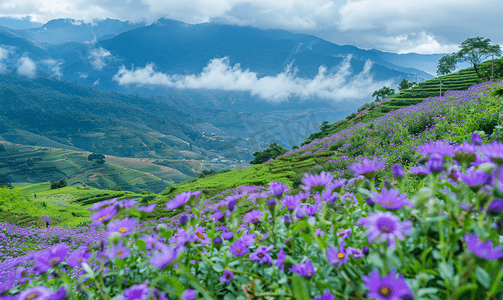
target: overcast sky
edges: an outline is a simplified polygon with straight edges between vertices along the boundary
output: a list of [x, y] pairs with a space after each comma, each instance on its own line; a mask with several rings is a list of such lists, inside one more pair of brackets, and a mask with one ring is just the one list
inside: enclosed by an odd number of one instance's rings
[[94, 18], [101, 19], [108, 18], [137, 22], [145, 19], [149, 24], [161, 17], [169, 18], [193, 24], [213, 21], [264, 28], [284, 29], [296, 33], [311, 34], [340, 45], [352, 45], [365, 49], [376, 49], [389, 52], [402, 53], [414, 52], [422, 54], [451, 53], [459, 50], [459, 45], [468, 38], [479, 36], [491, 39], [491, 44], [503, 45], [503, 22], [501, 15], [503, 8], [503, 0], [331, 0], [166, 0], [0, 0], [0, 17], [18, 18], [29, 17], [32, 22], [44, 23], [50, 20], [60, 18], [69, 18], [91, 22]]

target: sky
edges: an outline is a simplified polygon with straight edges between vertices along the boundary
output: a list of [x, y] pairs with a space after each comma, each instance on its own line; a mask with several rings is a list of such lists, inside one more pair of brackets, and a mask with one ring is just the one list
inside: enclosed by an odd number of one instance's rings
[[43, 24], [53, 19], [62, 18], [70, 18], [88, 23], [95, 19], [109, 18], [135, 22], [146, 20], [149, 24], [162, 17], [170, 18], [192, 24], [202, 23], [214, 21], [228, 24], [245, 25], [265, 29], [270, 28], [287, 30], [296, 33], [311, 34], [339, 45], [353, 45], [363, 49], [375, 49], [388, 52], [430, 54], [451, 53], [459, 50], [459, 45], [468, 38], [479, 36], [491, 39], [491, 43], [503, 45], [503, 37], [501, 13], [503, 9], [503, 1], [497, 0], [363, 0], [182, 0], [0, 0], [0, 17], [5, 17], [29, 20]]

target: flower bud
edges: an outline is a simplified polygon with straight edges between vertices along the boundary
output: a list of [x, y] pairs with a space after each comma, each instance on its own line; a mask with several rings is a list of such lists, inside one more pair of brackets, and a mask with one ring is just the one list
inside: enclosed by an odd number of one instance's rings
[[109, 238], [109, 242], [113, 244], [113, 245], [117, 245], [122, 238], [120, 234], [117, 232], [113, 232], [111, 236]]
[[482, 139], [480, 135], [476, 132], [473, 132], [471, 136], [471, 143], [475, 145], [482, 145]]
[[416, 276], [418, 281], [419, 287], [425, 287], [428, 281], [428, 277], [427, 274], [420, 272], [422, 273], [417, 274]]
[[443, 156], [435, 153], [431, 155], [430, 159], [426, 164], [427, 167], [430, 171], [431, 172], [435, 174], [441, 173], [443, 170]]
[[383, 186], [384, 187], [388, 190], [391, 189], [392, 186], [390, 181], [386, 179], [385, 181], [384, 179]]
[[182, 215], [180, 218], [179, 222], [180, 222], [181, 227], [183, 227], [188, 221], [188, 217], [186, 215]]
[[159, 234], [161, 235], [169, 230], [168, 229], [168, 228], [166, 224], [159, 224], [157, 227]]
[[362, 251], [365, 256], [369, 254], [370, 250], [368, 247], [364, 246], [362, 247]]
[[395, 163], [392, 167], [393, 172], [393, 176], [397, 181], [401, 181], [405, 175], [405, 173], [403, 169], [400, 165], [396, 164]]

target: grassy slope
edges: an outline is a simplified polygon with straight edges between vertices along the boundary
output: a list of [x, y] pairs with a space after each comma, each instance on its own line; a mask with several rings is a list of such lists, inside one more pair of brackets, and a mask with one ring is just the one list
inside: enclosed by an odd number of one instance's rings
[[[267, 182], [278, 181], [288, 184], [291, 188], [297, 189], [303, 174], [307, 172], [318, 172], [327, 164], [333, 169], [344, 170], [351, 161], [344, 161], [348, 156], [358, 157], [356, 150], [342, 147], [342, 143], [334, 143], [330, 148], [335, 150], [322, 151], [316, 154], [304, 152], [309, 149], [304, 149], [301, 153], [278, 158], [266, 164], [256, 165], [240, 170], [234, 170], [230, 172], [212, 175], [199, 179], [192, 179], [173, 186], [158, 195], [151, 195], [149, 204], [155, 202], [159, 204], [150, 218], [157, 219], [170, 215], [163, 208], [165, 203], [181, 192], [206, 189], [210, 190], [209, 197], [240, 186], [267, 186]], [[374, 120], [384, 114], [370, 111], [360, 120], [355, 119], [347, 120], [332, 125], [328, 131], [317, 133], [322, 137], [328, 137], [341, 130], [350, 128], [366, 120]], [[40, 187], [28, 185], [18, 185], [22, 190], [25, 196], [29, 198], [36, 192], [40, 193]], [[101, 193], [114, 193], [107, 191], [99, 191], [94, 197], [91, 193], [86, 201], [99, 201], [112, 198], [113, 194], [104, 197]], [[453, 81], [462, 82], [467, 72], [463, 70], [454, 74], [449, 74]], [[75, 198], [82, 190], [56, 191], [49, 192], [53, 195], [65, 193]], [[395, 96], [392, 101], [398, 101], [403, 94], [412, 92], [408, 90]], [[78, 224], [82, 218], [73, 220], [64, 221], [70, 224]], [[461, 110], [455, 109], [451, 114], [457, 116], [462, 115]], [[138, 195], [126, 194], [121, 198], [136, 198]], [[431, 85], [436, 79], [423, 83], [423, 87]], [[414, 164], [416, 160], [409, 155], [409, 164]], [[330, 164], [328, 160], [340, 160], [335, 164]], [[47, 215], [54, 214], [57, 210], [47, 211]], [[76, 212], [81, 211], [85, 206], [75, 208]], [[409, 154], [407, 149], [402, 149], [402, 154]], [[341, 177], [347, 177], [351, 174], [346, 173]], [[342, 142], [356, 142], [353, 138], [351, 140]], [[353, 135], [357, 129], [351, 129]], [[381, 141], [386, 141], [385, 137], [381, 137]], [[37, 194], [37, 201], [42, 201]], [[418, 100], [409, 102], [413, 104]], [[53, 225], [59, 225], [56, 221]], [[405, 133], [411, 136], [418, 136]], [[62, 209], [57, 207], [53, 209]]]

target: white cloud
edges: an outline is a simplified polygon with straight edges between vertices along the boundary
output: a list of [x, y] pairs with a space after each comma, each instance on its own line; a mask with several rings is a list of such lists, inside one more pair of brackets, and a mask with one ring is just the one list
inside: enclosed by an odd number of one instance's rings
[[20, 75], [25, 76], [30, 78], [34, 78], [36, 74], [36, 65], [30, 58], [26, 57], [22, 57], [19, 61], [19, 65], [17, 69], [17, 73]]
[[4, 47], [0, 47], [0, 74], [2, 74], [6, 72], [7, 70], [6, 65], [5, 67], [2, 63], [2, 60], [6, 59], [8, 56], [10, 51], [7, 49], [2, 48]]
[[105, 59], [105, 57], [110, 56], [111, 56], [111, 53], [107, 50], [101, 47], [99, 49], [95, 49], [91, 50], [90, 55], [87, 57], [92, 60], [90, 62], [94, 69], [101, 70], [102, 70], [102, 68], [106, 66]]
[[99, 85], [99, 82], [100, 78], [98, 78], [93, 84], [93, 86]]
[[398, 84], [391, 80], [383, 82], [374, 82], [370, 74], [372, 64], [370, 60], [366, 61], [363, 71], [359, 74], [351, 78], [350, 63], [352, 56], [348, 55], [347, 59], [342, 62], [337, 73], [328, 73], [324, 66], [320, 66], [318, 73], [312, 80], [296, 77], [297, 67], [292, 72], [292, 64], [288, 65], [284, 72], [274, 76], [257, 77], [257, 73], [241, 69], [239, 64], [230, 67], [227, 57], [212, 59], [199, 75], [168, 75], [154, 71], [154, 64], [149, 64], [142, 68], [127, 70], [123, 65], [112, 78], [121, 85], [137, 84], [144, 85], [160, 85], [184, 89], [217, 89], [229, 91], [249, 91], [252, 96], [256, 95], [270, 102], [279, 102], [286, 101], [292, 97], [299, 97], [303, 99], [317, 97], [339, 101], [349, 99], [364, 99], [383, 86], [393, 86]]
[[62, 75], [61, 70], [61, 65], [64, 63], [61, 61], [57, 61], [53, 59], [46, 59], [48, 60], [43, 60], [41, 61], [42, 63], [47, 65], [50, 70], [58, 79], [61, 78]]
[[80, 75], [79, 78], [83, 78], [84, 79], [88, 77], [88, 75], [84, 73], [79, 72]]

